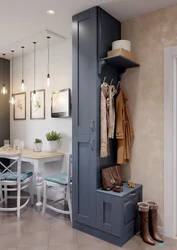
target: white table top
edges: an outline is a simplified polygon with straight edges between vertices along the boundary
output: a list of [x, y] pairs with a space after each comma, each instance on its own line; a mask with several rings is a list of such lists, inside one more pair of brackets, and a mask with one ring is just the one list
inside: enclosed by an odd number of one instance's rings
[[[58, 152], [52, 152], [54, 153], [46, 151], [38, 152], [34, 152], [33, 150], [29, 149], [24, 149], [22, 152], [22, 158], [40, 159], [52, 158], [53, 157], [64, 156], [64, 153]], [[15, 150], [0, 150], [0, 155], [9, 156], [7, 155], [16, 156], [19, 154], [19, 151]]]

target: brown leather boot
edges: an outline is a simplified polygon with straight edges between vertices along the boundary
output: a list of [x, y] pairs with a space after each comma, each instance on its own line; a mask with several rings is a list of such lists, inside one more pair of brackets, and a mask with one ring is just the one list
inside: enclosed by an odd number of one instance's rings
[[149, 205], [147, 203], [143, 202], [139, 202], [138, 204], [139, 210], [141, 214], [141, 236], [144, 242], [151, 245], [155, 245], [155, 243], [151, 236], [150, 237], [149, 228]]
[[153, 239], [159, 242], [163, 243], [163, 240], [158, 231], [157, 224], [157, 217], [158, 203], [152, 201], [148, 201], [145, 203], [149, 204], [149, 230], [151, 235]]

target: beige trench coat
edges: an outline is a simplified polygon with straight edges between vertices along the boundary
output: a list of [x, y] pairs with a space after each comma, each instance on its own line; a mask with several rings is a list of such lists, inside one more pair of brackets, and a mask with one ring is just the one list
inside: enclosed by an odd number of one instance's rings
[[116, 99], [116, 138], [118, 139], [117, 156], [117, 163], [120, 164], [125, 164], [129, 162], [130, 158], [130, 151], [131, 143], [130, 145], [131, 140], [134, 136], [134, 134], [130, 118], [130, 116], [128, 108], [126, 104], [127, 99], [128, 100], [125, 96], [121, 88], [120, 91]]
[[101, 158], [108, 157], [110, 154], [109, 142], [109, 138], [114, 138], [115, 124], [115, 110], [114, 97], [116, 93], [116, 90], [114, 86], [113, 85], [109, 85], [105, 83], [104, 82], [101, 86], [101, 91], [100, 110], [100, 156]]

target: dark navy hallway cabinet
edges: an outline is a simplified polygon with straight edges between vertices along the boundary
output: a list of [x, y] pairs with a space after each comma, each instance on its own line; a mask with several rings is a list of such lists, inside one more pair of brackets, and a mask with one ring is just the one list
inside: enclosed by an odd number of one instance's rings
[[[111, 49], [112, 42], [121, 38], [121, 23], [115, 19], [99, 7], [95, 7], [78, 14], [73, 17], [73, 76], [72, 99], [72, 115], [73, 129], [72, 133], [73, 143], [72, 147], [73, 163], [73, 227], [118, 245], [122, 245], [129, 238], [134, 234], [134, 229], [133, 231], [135, 216], [128, 215], [132, 210], [135, 215], [135, 207], [134, 204], [141, 199], [141, 187], [140, 185], [133, 195], [128, 196], [128, 206], [124, 201], [132, 190], [127, 190], [125, 196], [118, 197], [107, 192], [101, 192], [101, 169], [105, 167], [115, 165], [116, 163], [116, 140], [111, 140], [110, 144], [111, 150], [111, 156], [102, 159], [99, 157], [100, 143], [100, 86], [105, 75], [109, 78], [116, 75], [115, 80], [117, 84], [116, 74], [120, 71], [107, 66], [103, 69], [99, 62], [103, 58], [107, 56], [107, 51]], [[129, 217], [127, 224], [123, 222], [119, 223], [119, 219], [122, 220], [124, 214]], [[126, 213], [124, 210], [124, 205], [126, 208]], [[125, 230], [120, 233], [121, 229]]]

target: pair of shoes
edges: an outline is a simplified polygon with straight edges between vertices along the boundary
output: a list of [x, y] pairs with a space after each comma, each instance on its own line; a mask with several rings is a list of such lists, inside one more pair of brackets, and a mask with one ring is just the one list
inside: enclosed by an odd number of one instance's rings
[[135, 188], [136, 186], [136, 184], [132, 182], [128, 182], [127, 187], [130, 188]]
[[151, 201], [147, 201], [145, 202], [139, 202], [138, 205], [139, 210], [141, 214], [141, 236], [144, 242], [151, 245], [155, 245], [155, 241], [157, 241], [161, 243], [163, 243], [163, 240], [160, 235], [158, 231], [157, 224], [157, 216], [158, 204], [155, 202]]

